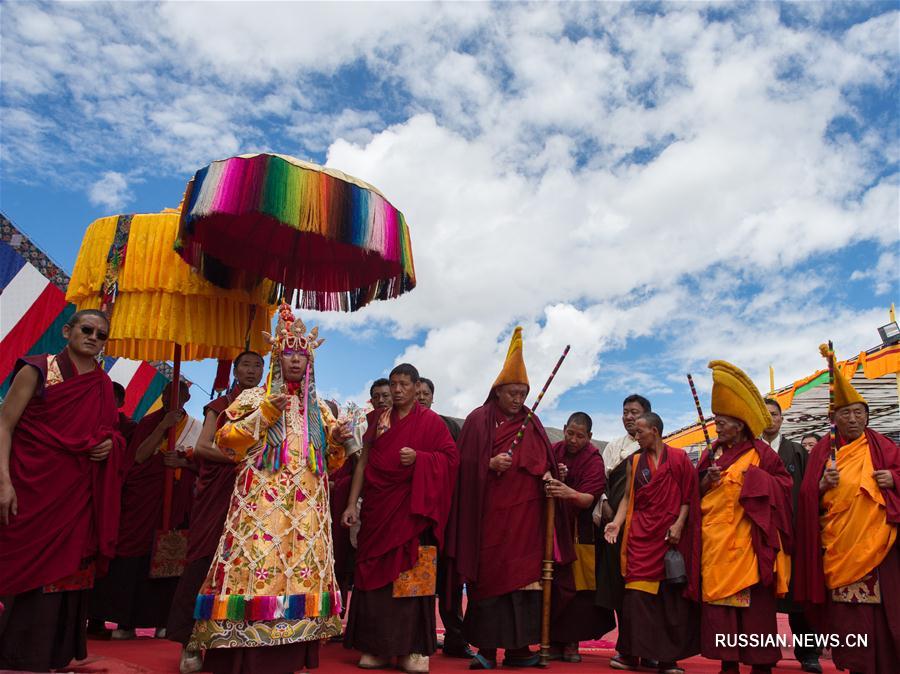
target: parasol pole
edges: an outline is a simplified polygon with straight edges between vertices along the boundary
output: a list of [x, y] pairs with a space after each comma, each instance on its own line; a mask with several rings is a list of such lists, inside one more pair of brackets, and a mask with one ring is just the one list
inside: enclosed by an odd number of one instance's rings
[[[170, 531], [170, 525], [175, 476], [175, 469], [166, 467], [165, 475], [163, 505], [163, 514], [162, 531]], [[174, 347], [173, 362], [172, 394], [169, 402], [169, 411], [174, 411], [180, 409], [180, 389], [181, 345], [176, 343]], [[177, 424], [170, 427], [167, 432], [167, 452], [172, 453], [175, 448]]]
[[774, 368], [770, 363], [769, 370], [770, 395], [774, 395], [775, 391]]
[[829, 377], [829, 419], [830, 425], [829, 429], [830, 447], [830, 454], [833, 468], [836, 463], [836, 427], [834, 421], [835, 377], [835, 368], [833, 342], [829, 339], [828, 344], [827, 358]]
[[553, 380], [570, 349], [570, 345], [567, 345], [546, 382], [528, 413], [511, 445], [506, 453], [511, 456], [515, 447], [523, 440], [524, 433], [543, 397]]
[[[691, 373], [687, 373], [687, 377], [695, 406], [698, 415], [698, 419], [704, 436], [707, 452], [711, 452], [711, 443], [698, 395]], [[711, 462], [715, 457], [710, 456]]]
[[545, 540], [541, 579], [542, 591], [541, 641], [539, 655], [539, 667], [546, 667], [549, 661], [551, 602], [554, 559], [553, 558], [553, 549], [555, 530], [555, 500], [549, 493], [546, 497], [545, 520]]

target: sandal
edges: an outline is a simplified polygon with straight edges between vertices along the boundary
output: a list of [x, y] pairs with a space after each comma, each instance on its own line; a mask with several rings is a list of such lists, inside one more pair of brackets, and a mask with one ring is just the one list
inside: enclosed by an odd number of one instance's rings
[[468, 668], [470, 670], [492, 670], [497, 668], [497, 662], [494, 660], [489, 660], [479, 653], [475, 653]]

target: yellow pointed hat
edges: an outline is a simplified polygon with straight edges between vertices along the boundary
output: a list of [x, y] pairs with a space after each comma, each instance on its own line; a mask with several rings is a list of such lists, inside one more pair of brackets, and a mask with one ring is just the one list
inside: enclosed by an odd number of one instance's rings
[[712, 413], [738, 418], [745, 423], [753, 437], [758, 437], [772, 422], [770, 414], [757, 388], [750, 378], [739, 368], [723, 360], [714, 360], [709, 362], [708, 366], [712, 371], [713, 380], [712, 397]]
[[518, 325], [514, 331], [510, 341], [509, 347], [503, 367], [492, 386], [492, 390], [499, 386], [507, 384], [523, 384], [530, 387], [523, 355], [523, 349], [522, 328]]
[[[835, 357], [834, 378], [834, 396], [833, 407], [829, 408], [829, 415], [838, 409], [856, 403], [862, 403], [868, 408], [867, 402], [851, 384], [843, 374], [840, 367], [837, 367], [837, 360]], [[821, 354], [827, 359], [829, 354], [829, 348], [827, 344], [822, 344], [819, 348]]]

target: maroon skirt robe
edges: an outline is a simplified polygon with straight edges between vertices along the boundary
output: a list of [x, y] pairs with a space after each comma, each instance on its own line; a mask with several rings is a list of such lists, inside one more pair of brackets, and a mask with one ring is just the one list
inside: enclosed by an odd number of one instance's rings
[[[123, 475], [124, 442], [116, 427], [118, 421], [111, 379], [100, 368], [78, 375], [65, 350], [56, 357], [64, 381], [46, 387], [48, 355], [31, 356], [17, 362], [15, 373], [25, 366], [35, 367], [40, 375], [38, 391], [26, 407], [13, 433], [10, 460], [10, 475], [17, 496], [18, 512], [6, 526], [0, 526], [0, 598], [6, 609], [0, 616], [0, 669], [44, 670], [65, 667], [72, 659], [86, 657], [87, 588], [91, 587], [91, 568], [98, 575], [104, 574], [109, 559], [114, 555], [119, 521], [119, 496]], [[90, 461], [88, 451], [108, 438], [114, 445], [105, 461]]]
[[[149, 578], [150, 559], [156, 532], [162, 528], [163, 503], [166, 469], [161, 452], [156, 452], [141, 464], [134, 461], [136, 450], [160, 423], [168, 410], [160, 409], [144, 417], [136, 427], [126, 453], [129, 466], [122, 491], [121, 516], [115, 559], [111, 563], [108, 577], [97, 583], [91, 598], [91, 619], [114, 622], [121, 628], [165, 628], [179, 579], [175, 578]], [[171, 515], [171, 528], [187, 529], [193, 496], [193, 490], [196, 473], [193, 469], [182, 469], [180, 478], [174, 484]]]

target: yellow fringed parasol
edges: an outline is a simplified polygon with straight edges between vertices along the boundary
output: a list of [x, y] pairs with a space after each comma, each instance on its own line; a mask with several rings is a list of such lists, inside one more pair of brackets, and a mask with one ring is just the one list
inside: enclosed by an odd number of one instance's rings
[[176, 347], [181, 346], [180, 360], [231, 359], [247, 348], [265, 354], [270, 348], [261, 333], [270, 329], [274, 308], [271, 296], [273, 284], [266, 281], [249, 290], [219, 288], [199, 276], [173, 251], [179, 223], [179, 211], [170, 209], [160, 213], [105, 217], [95, 221], [87, 229], [74, 268], [66, 297], [78, 309], [103, 309], [110, 314], [110, 334], [105, 351], [108, 355], [139, 360], [176, 360]]

